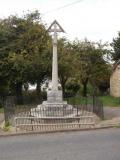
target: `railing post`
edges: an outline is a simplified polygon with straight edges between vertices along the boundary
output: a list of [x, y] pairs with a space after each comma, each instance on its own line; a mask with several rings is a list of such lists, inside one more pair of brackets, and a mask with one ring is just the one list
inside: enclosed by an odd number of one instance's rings
[[5, 123], [9, 122], [11, 119], [12, 121], [12, 119], [14, 116], [15, 108], [15, 104], [14, 97], [10, 96], [8, 97], [6, 97], [4, 104], [4, 111]]
[[17, 133], [17, 118], [16, 117], [14, 118], [15, 124], [15, 130]]
[[93, 93], [93, 113], [95, 113], [95, 97]]

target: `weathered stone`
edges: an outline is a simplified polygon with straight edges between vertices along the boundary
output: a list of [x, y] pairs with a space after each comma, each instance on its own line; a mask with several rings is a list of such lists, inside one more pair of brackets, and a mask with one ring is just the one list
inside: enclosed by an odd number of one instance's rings
[[67, 103], [62, 101], [64, 100], [63, 99], [62, 90], [58, 90], [58, 66], [57, 51], [57, 32], [64, 32], [64, 31], [57, 21], [55, 20], [51, 25], [48, 30], [49, 32], [53, 32], [54, 33], [53, 36], [53, 53], [52, 68], [52, 87], [51, 91], [48, 91], [47, 94], [47, 101], [42, 103], [48, 105], [46, 106], [51, 105], [49, 106], [53, 105], [53, 104], [58, 106], [59, 103], [59, 106], [64, 106], [62, 105]]
[[48, 91], [47, 94], [47, 102], [50, 103], [62, 103], [63, 100], [62, 95], [62, 91], [60, 90], [56, 90], [58, 91]]
[[110, 78], [110, 95], [116, 97], [120, 97], [120, 61], [119, 61], [114, 65], [112, 74]]

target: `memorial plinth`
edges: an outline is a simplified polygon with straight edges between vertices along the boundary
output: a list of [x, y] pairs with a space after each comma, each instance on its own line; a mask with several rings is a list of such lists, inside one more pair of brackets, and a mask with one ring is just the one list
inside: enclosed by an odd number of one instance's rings
[[62, 95], [62, 91], [60, 90], [55, 90], [57, 91], [50, 90], [52, 91], [48, 91], [47, 94], [47, 102], [50, 103], [57, 103], [55, 102], [59, 103], [62, 103], [63, 101]]

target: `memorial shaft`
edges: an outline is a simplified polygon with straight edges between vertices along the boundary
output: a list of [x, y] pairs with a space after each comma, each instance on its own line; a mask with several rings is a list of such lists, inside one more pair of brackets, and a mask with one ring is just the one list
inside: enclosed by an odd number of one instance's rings
[[57, 91], [58, 89], [58, 64], [57, 49], [57, 27], [55, 22], [54, 26], [54, 30], [53, 41], [53, 53], [52, 68], [52, 90]]
[[59, 90], [58, 85], [58, 63], [57, 48], [57, 32], [64, 32], [64, 31], [57, 21], [55, 20], [50, 26], [48, 29], [48, 31], [53, 33], [53, 52], [52, 67], [52, 89], [50, 90], [48, 90], [47, 95], [47, 102], [46, 104], [58, 105], [59, 107], [64, 105], [62, 104], [64, 103], [63, 101], [62, 90]]

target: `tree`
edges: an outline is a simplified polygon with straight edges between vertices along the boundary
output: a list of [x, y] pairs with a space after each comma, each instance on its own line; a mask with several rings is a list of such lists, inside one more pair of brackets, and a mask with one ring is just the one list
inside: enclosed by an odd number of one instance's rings
[[114, 38], [112, 43], [111, 44], [112, 48], [113, 46], [113, 51], [111, 52], [112, 58], [112, 60], [116, 61], [115, 62], [119, 60], [120, 58], [120, 32], [118, 32], [118, 36], [115, 38]]
[[[30, 13], [23, 16], [24, 17], [11, 16], [6, 19], [1, 20], [0, 23], [0, 28], [2, 29], [0, 32], [1, 37], [0, 38], [0, 56], [2, 63], [6, 60], [9, 67], [7, 70], [10, 83], [10, 86], [14, 86], [18, 100], [19, 103], [23, 102], [22, 101], [22, 85], [27, 82], [33, 82], [33, 81], [37, 83], [37, 90], [39, 93], [40, 83], [43, 83], [42, 82], [49, 67], [48, 68], [49, 63], [44, 63], [43, 60], [45, 60], [45, 52], [48, 53], [48, 44], [49, 46], [50, 41], [50, 37], [45, 27], [40, 18], [40, 14], [36, 11], [37, 12]], [[34, 68], [31, 66], [34, 65]], [[48, 55], [50, 58], [49, 53]], [[44, 70], [44, 75], [43, 73]]]
[[65, 96], [65, 87], [66, 83], [68, 80], [70, 78], [74, 76], [72, 63], [73, 59], [73, 54], [70, 42], [69, 42], [64, 38], [62, 38], [58, 40], [58, 62], [59, 68], [58, 66], [59, 70], [59, 76], [62, 87], [63, 92], [63, 96]]
[[82, 83], [83, 87], [83, 96], [86, 96], [87, 94], [87, 86], [88, 82], [91, 82], [92, 85], [97, 87], [97, 82], [100, 81], [100, 78], [106, 76], [107, 73], [108, 77], [109, 77], [108, 67], [106, 61], [104, 60], [104, 56], [107, 52], [106, 48], [105, 50], [103, 45], [99, 43], [95, 43], [97, 44], [87, 41], [89, 40], [84, 40], [86, 41], [74, 41], [73, 44], [73, 49], [75, 50], [76, 54], [75, 69], [76, 67], [77, 72], [76, 76], [79, 78], [81, 83]]
[[28, 73], [27, 76], [28, 82], [32, 84], [36, 84], [36, 90], [37, 96], [39, 100], [43, 100], [41, 98], [41, 86], [44, 81], [45, 83], [46, 78], [47, 80], [49, 76], [51, 71], [51, 54], [49, 50], [46, 50], [44, 51], [40, 54], [36, 54], [32, 56], [30, 60], [28, 60], [27, 73]]
[[77, 80], [77, 79], [74, 78], [76, 77], [72, 78], [68, 80], [66, 85], [67, 97], [72, 97], [76, 95], [80, 89], [80, 85]]

